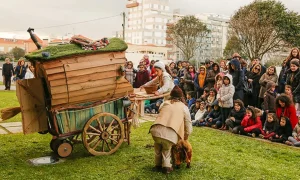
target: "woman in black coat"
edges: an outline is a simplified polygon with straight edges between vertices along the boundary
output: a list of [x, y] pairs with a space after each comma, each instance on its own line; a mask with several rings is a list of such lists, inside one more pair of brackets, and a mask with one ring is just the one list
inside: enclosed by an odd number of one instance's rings
[[252, 93], [245, 93], [244, 100], [245, 106], [247, 106], [249, 105], [254, 107], [258, 107], [258, 98], [260, 90], [260, 87], [259, 80], [261, 76], [261, 65], [259, 64], [255, 64], [251, 71], [247, 72], [245, 79], [245, 80], [252, 88]]

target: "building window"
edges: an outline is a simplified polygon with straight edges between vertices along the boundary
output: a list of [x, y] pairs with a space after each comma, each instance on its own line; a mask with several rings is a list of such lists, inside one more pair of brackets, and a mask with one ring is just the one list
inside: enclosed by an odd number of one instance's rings
[[8, 52], [10, 52], [13, 48], [14, 47], [8, 47]]
[[0, 52], [4, 52], [4, 47], [0, 47]]

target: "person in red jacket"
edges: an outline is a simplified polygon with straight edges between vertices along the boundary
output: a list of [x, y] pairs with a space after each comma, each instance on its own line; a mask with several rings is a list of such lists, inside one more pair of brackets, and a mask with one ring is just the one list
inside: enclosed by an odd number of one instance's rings
[[148, 71], [146, 69], [145, 65], [140, 65], [138, 66], [139, 70], [136, 75], [134, 84], [134, 88], [140, 88], [140, 86], [141, 86], [149, 81], [150, 81], [150, 79]]
[[290, 122], [292, 126], [292, 130], [295, 127], [298, 122], [296, 114], [296, 110], [294, 105], [291, 100], [287, 95], [283, 94], [276, 98], [276, 114], [279, 120], [280, 119], [284, 116], [288, 118], [289, 118]]
[[238, 134], [251, 136], [254, 137], [258, 136], [261, 132], [262, 128], [262, 124], [259, 116], [256, 115], [255, 108], [252, 106], [248, 106], [246, 109], [246, 113], [241, 123], [241, 126], [234, 127], [237, 129], [232, 132], [237, 132]]

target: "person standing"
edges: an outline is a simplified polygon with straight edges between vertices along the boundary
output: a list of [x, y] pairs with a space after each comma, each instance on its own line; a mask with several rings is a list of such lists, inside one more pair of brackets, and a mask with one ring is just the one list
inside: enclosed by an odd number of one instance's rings
[[300, 111], [300, 72], [299, 65], [300, 67], [299, 59], [293, 59], [290, 63], [290, 68], [287, 72], [287, 75], [286, 84], [291, 86], [292, 87], [292, 91], [293, 101], [295, 103], [296, 111]]
[[243, 101], [244, 99], [244, 94], [243, 90], [244, 86], [243, 84], [244, 78], [244, 72], [241, 68], [240, 61], [236, 58], [235, 58], [230, 61], [229, 72], [232, 76], [232, 84], [234, 85], [235, 89], [235, 93], [233, 99], [234, 100], [239, 99]]
[[8, 58], [5, 59], [5, 64], [3, 64], [2, 71], [3, 81], [5, 86], [5, 90], [10, 90], [11, 82], [11, 77], [12, 77], [14, 73], [13, 66], [10, 62], [10, 59]]
[[27, 66], [25, 66], [25, 61], [22, 59], [21, 58], [18, 62], [18, 63], [15, 69], [15, 75], [17, 80], [22, 79], [26, 78], [25, 77], [25, 75], [27, 71]]
[[152, 171], [161, 171], [166, 174], [170, 174], [173, 170], [171, 162], [171, 150], [172, 146], [176, 144], [180, 140], [187, 140], [192, 131], [192, 124], [190, 114], [187, 106], [181, 101], [183, 94], [182, 90], [176, 85], [172, 90], [170, 94], [171, 98], [162, 104], [159, 109], [159, 113], [154, 123], [150, 128], [149, 132], [150, 132], [154, 141], [155, 161], [155, 166]]

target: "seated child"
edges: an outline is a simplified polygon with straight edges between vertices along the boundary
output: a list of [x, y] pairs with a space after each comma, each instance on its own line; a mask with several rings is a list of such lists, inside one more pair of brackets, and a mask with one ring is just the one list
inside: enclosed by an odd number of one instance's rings
[[192, 91], [188, 91], [190, 92], [186, 92], [186, 98], [187, 98], [186, 102], [188, 105], [189, 110], [191, 106], [191, 105], [195, 104], [196, 100], [194, 97], [194, 92]]
[[220, 107], [219, 107], [217, 102], [214, 103], [209, 105], [209, 104], [206, 105], [210, 106], [214, 107], [213, 108], [211, 112], [209, 113], [205, 119], [206, 123], [206, 126], [215, 128], [219, 128], [223, 125], [219, 123], [217, 125], [216, 123], [221, 120], [221, 116]]
[[206, 111], [207, 112], [205, 108], [205, 102], [203, 101], [200, 102], [200, 107], [195, 116], [195, 118], [192, 122], [192, 125], [195, 126], [205, 126], [206, 124], [205, 120], [204, 122], [205, 115], [205, 113], [207, 117]]
[[207, 98], [207, 102], [205, 103], [209, 104], [213, 104], [214, 103], [216, 99], [217, 93], [216, 89], [212, 88], [211, 88], [209, 92], [209, 96]]
[[288, 117], [282, 116], [280, 119], [279, 125], [275, 132], [275, 134], [274, 136], [269, 138], [272, 142], [285, 143], [288, 139], [288, 137], [292, 135], [292, 127], [290, 121]]
[[228, 117], [225, 122], [227, 130], [228, 128], [231, 133], [235, 126], [236, 127], [241, 125], [241, 122], [245, 115], [246, 111], [244, 105], [244, 103], [239, 99], [235, 100], [234, 101], [234, 107], [231, 111]]
[[157, 114], [160, 106], [162, 104], [163, 100], [164, 99], [159, 99], [154, 103], [152, 103], [146, 106], [145, 107], [145, 113], [150, 113]]
[[296, 126], [294, 128], [292, 134], [293, 135], [288, 137], [288, 141], [285, 142], [286, 144], [291, 145], [298, 147], [300, 146], [300, 116], [298, 116], [298, 122]]
[[259, 116], [258, 118], [255, 108], [252, 106], [248, 106], [246, 109], [246, 113], [241, 123], [241, 126], [238, 126], [233, 129], [233, 132], [236, 132], [237, 134], [246, 135], [254, 137], [258, 136], [261, 132], [262, 126], [261, 121]]
[[262, 131], [260, 135], [259, 133], [259, 137], [263, 138], [264, 139], [269, 139], [269, 138], [274, 136], [275, 134], [275, 132], [278, 126], [278, 121], [277, 117], [275, 113], [268, 113], [267, 115], [267, 119], [264, 124], [263, 130]]
[[209, 88], [205, 88], [202, 95], [200, 97], [201, 100], [206, 102], [209, 95], [210, 88], [209, 90]]
[[195, 119], [195, 115], [199, 109], [200, 107], [201, 99], [197, 99], [195, 104], [191, 105], [190, 109], [191, 119], [194, 120]]

